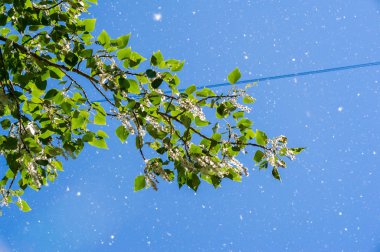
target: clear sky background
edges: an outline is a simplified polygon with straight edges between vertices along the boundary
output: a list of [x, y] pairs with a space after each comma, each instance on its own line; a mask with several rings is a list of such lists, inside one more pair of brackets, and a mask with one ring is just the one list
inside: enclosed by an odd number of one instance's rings
[[[380, 170], [380, 66], [360, 69], [258, 83], [250, 92], [257, 100], [249, 116], [258, 128], [264, 130], [271, 136], [287, 135], [292, 146], [306, 146], [307, 150], [281, 172], [283, 182], [274, 181], [269, 171], [252, 170], [254, 166], [251, 155], [242, 158], [252, 173], [240, 183], [225, 181], [220, 189], [215, 190], [204, 181], [196, 194], [187, 188], [178, 189], [176, 184], [159, 183], [159, 192], [150, 190], [133, 193], [133, 180], [142, 170], [142, 162], [131, 144], [121, 144], [116, 137], [110, 139], [108, 152], [88, 147], [77, 160], [65, 162], [65, 170], [55, 183], [37, 193], [30, 190], [24, 196], [34, 210], [28, 213], [19, 212], [15, 206], [4, 210], [4, 216], [0, 218], [0, 251], [367, 251], [380, 252], [380, 197], [379, 188]], [[194, 83], [198, 86], [223, 82], [230, 71], [238, 65], [246, 79], [369, 62], [380, 60], [380, 0], [323, 0], [315, 1], [291, 0], [240, 0], [219, 1], [215, 0], [117, 1], [99, 1], [99, 5], [90, 9], [91, 15], [97, 18], [97, 34], [104, 28], [114, 37], [132, 32], [130, 44], [134, 49], [146, 56], [159, 49], [167, 56], [186, 60], [186, 66], [180, 74], [183, 88]], [[111, 121], [106, 130], [112, 135], [116, 123]]]

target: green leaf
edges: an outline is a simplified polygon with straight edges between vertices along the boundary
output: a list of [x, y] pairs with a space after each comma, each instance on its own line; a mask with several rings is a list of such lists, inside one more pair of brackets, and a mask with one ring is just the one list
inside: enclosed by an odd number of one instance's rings
[[146, 186], [146, 182], [145, 177], [144, 175], [140, 175], [135, 178], [134, 185], [134, 191], [136, 192], [145, 188]]
[[121, 49], [125, 48], [128, 44], [130, 38], [130, 34], [126, 34], [128, 35], [125, 35], [118, 37], [116, 41], [117, 41], [117, 46], [120, 50]]
[[102, 138], [109, 138], [109, 137], [106, 132], [102, 131], [103, 130], [98, 130], [97, 133], [98, 136]]
[[196, 91], [197, 89], [198, 88], [194, 85], [189, 86], [187, 89], [186, 87], [185, 93], [187, 93], [189, 95]]
[[164, 61], [164, 58], [160, 51], [155, 52], [152, 56], [150, 61], [151, 63], [151, 65], [156, 66], [160, 65], [160, 63]]
[[63, 171], [63, 167], [61, 162], [59, 161], [53, 161], [51, 162], [54, 167], [59, 171]]
[[106, 143], [105, 139], [101, 138], [102, 139], [94, 138], [92, 139], [94, 140], [87, 142], [91, 145], [98, 148], [104, 149], [108, 149], [107, 143]]
[[73, 114], [71, 121], [72, 129], [75, 129], [80, 128], [84, 129], [88, 121], [89, 113], [86, 111], [75, 111]]
[[101, 125], [106, 125], [106, 112], [103, 107], [99, 104], [97, 103], [92, 104], [97, 112], [95, 115], [94, 120], [94, 124]]
[[265, 133], [261, 131], [257, 130], [256, 131], [256, 140], [257, 144], [264, 146], [266, 146], [267, 142], [267, 137]]
[[5, 26], [7, 21], [7, 15], [3, 14], [0, 14], [0, 26]]
[[54, 89], [51, 89], [48, 91], [44, 97], [44, 99], [51, 100], [55, 98], [59, 92], [58, 90], [53, 88]]
[[10, 40], [17, 43], [19, 39], [19, 37], [17, 35], [13, 34], [11, 35], [9, 35], [8, 38]]
[[198, 188], [198, 187], [200, 184], [200, 180], [196, 173], [190, 173], [188, 176], [188, 177], [186, 182], [189, 187], [196, 192]]
[[246, 95], [248, 96], [244, 96], [243, 101], [243, 103], [248, 104], [254, 103], [255, 101], [255, 99], [250, 96]]
[[157, 74], [156, 71], [155, 71], [151, 69], [147, 69], [146, 72], [145, 72], [148, 78], [155, 78]]
[[128, 92], [128, 87], [129, 89], [130, 85], [128, 81], [128, 80], [123, 77], [119, 77], [118, 82], [119, 85], [121, 90], [126, 91], [124, 92]]
[[116, 54], [118, 59], [120, 60], [124, 60], [129, 58], [131, 54], [131, 48], [129, 47], [124, 49], [119, 50]]
[[191, 145], [189, 150], [190, 154], [194, 155], [195, 154], [202, 154], [202, 149], [201, 147], [194, 144]]
[[110, 44], [110, 37], [106, 31], [104, 30], [102, 30], [102, 31], [98, 37], [97, 39], [101, 45], [102, 45], [107, 48]]
[[85, 31], [87, 32], [91, 32], [94, 31], [96, 22], [96, 19], [86, 19], [82, 21], [84, 22], [83, 23], [85, 27]]
[[219, 127], [219, 123], [215, 123], [212, 129], [212, 130], [214, 134], [218, 131]]
[[21, 201], [17, 201], [16, 204], [19, 208], [20, 210], [24, 212], [28, 212], [32, 210], [28, 204], [27, 203], [27, 202], [21, 199]]
[[229, 116], [231, 109], [227, 106], [225, 106], [229, 104], [223, 103], [219, 105], [216, 110], [216, 114], [219, 119], [221, 118], [225, 118]]
[[131, 79], [127, 79], [127, 80], [129, 84], [128, 92], [134, 94], [140, 94], [141, 90], [140, 92], [140, 88], [138, 84], [135, 80]]
[[255, 154], [253, 160], [254, 158], [254, 160], [257, 164], [260, 163], [265, 155], [261, 150], [257, 150]]
[[65, 75], [61, 70], [55, 67], [48, 67], [50, 71], [50, 76], [53, 78], [61, 80]]
[[206, 120], [206, 121], [201, 120], [198, 115], [195, 119], [195, 122], [196, 126], [202, 127], [206, 126], [210, 124], [210, 122]]
[[250, 128], [252, 125], [253, 124], [251, 120], [244, 118], [240, 120], [237, 124], [238, 128], [242, 131], [244, 131], [246, 129]]
[[241, 74], [239, 69], [237, 68], [235, 68], [228, 76], [228, 80], [231, 84], [235, 84], [241, 77]]
[[223, 179], [215, 175], [209, 175], [201, 174], [201, 179], [202, 179], [207, 182], [211, 184], [216, 188], [220, 187], [221, 181]]
[[131, 54], [129, 58], [129, 67], [134, 68], [134, 69], [138, 68], [139, 64], [146, 60], [145, 58], [136, 52], [131, 52]]
[[74, 67], [77, 63], [79, 59], [76, 54], [72, 53], [73, 52], [68, 52], [68, 53], [65, 57], [64, 62], [68, 65], [72, 67]]
[[208, 88], [204, 88], [204, 89], [197, 91], [196, 94], [197, 96], [202, 97], [215, 96], [215, 94], [212, 90]]
[[233, 181], [237, 182], [241, 182], [242, 180], [242, 176], [238, 173], [233, 170], [234, 169], [229, 169], [228, 171], [229, 173], [227, 177]]
[[232, 115], [235, 120], [237, 120], [243, 117], [244, 117], [244, 112], [242, 111], [237, 111], [239, 112], [234, 112]]
[[93, 52], [93, 50], [91, 49], [88, 49], [84, 50], [80, 52], [80, 56], [85, 58], [87, 59], [92, 58]]
[[259, 168], [260, 170], [263, 169], [267, 169], [268, 167], [268, 163], [269, 165], [268, 161], [265, 160], [263, 161], [259, 164]]
[[98, 0], [87, 0], [87, 2], [92, 3], [97, 5], [98, 4]]
[[4, 130], [8, 129], [11, 125], [11, 121], [8, 119], [3, 119], [5, 120], [1, 121], [1, 125]]
[[150, 124], [149, 123], [146, 127], [146, 129], [151, 136], [156, 139], [161, 139], [166, 138], [164, 137], [168, 134], [164, 131], [159, 130], [152, 125]]
[[252, 139], [255, 138], [256, 134], [255, 133], [252, 129], [247, 129], [244, 133], [246, 138], [248, 139]]
[[295, 155], [299, 154], [306, 149], [302, 147], [298, 148], [289, 148], [290, 151], [294, 153], [292, 154], [296, 154]]
[[170, 68], [170, 71], [175, 72], [179, 71], [183, 68], [185, 61], [181, 61], [173, 59], [170, 59], [165, 62], [167, 67]]
[[103, 112], [98, 111], [95, 115], [94, 120], [94, 124], [101, 125], [106, 125], [106, 118], [105, 114], [101, 113]]
[[116, 134], [120, 141], [123, 143], [126, 141], [129, 135], [129, 131], [122, 125], [120, 126], [116, 129]]
[[161, 78], [158, 78], [154, 79], [154, 80], [151, 84], [154, 89], [155, 89], [159, 88], [162, 83], [163, 83], [163, 79]]
[[281, 181], [281, 178], [277, 168], [275, 166], [272, 170], [272, 176], [276, 179], [280, 181]]
[[162, 95], [153, 91], [149, 96], [149, 98], [148, 96], [150, 102], [154, 105], [157, 106], [161, 104], [161, 99]]
[[5, 27], [0, 30], [0, 34], [3, 36], [6, 36], [11, 30], [9, 28]]

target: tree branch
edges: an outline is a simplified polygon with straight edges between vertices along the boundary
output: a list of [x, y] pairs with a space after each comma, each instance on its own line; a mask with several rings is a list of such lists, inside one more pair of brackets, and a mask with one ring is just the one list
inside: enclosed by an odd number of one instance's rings
[[[94, 82], [99, 83], [99, 81], [93, 77], [75, 68], [71, 69], [69, 67], [55, 63], [33, 52], [29, 51], [26, 47], [19, 44], [13, 41], [10, 42], [12, 43], [15, 48], [22, 52], [31, 56], [37, 60], [46, 64], [57, 68], [62, 69], [66, 71], [73, 72]], [[4, 41], [5, 42], [10, 41], [6, 38], [2, 36], [0, 36], [0, 41]]]
[[[218, 143], [219, 144], [223, 144], [223, 142], [217, 141], [205, 135], [190, 125], [188, 128], [198, 135], [210, 141], [214, 141]], [[233, 142], [229, 142], [230, 144], [237, 145], [252, 146], [264, 149], [270, 151], [270, 149], [265, 146], [257, 144], [251, 143], [245, 143]], [[170, 118], [170, 119], [174, 120], [179, 123], [182, 124], [182, 122], [178, 119], [177, 118], [165, 113], [157, 111], [157, 113], [164, 117]]]
[[42, 8], [34, 5], [33, 3], [33, 8], [40, 10], [50, 10], [60, 5], [65, 1], [63, 0], [62, 0], [57, 3], [49, 7]]

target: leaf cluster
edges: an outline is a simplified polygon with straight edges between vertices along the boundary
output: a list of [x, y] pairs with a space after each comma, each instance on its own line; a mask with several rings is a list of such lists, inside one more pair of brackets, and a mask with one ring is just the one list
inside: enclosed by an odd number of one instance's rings
[[[7, 205], [13, 202], [23, 211], [29, 211], [30, 207], [21, 197], [27, 188], [37, 190], [55, 180], [59, 172], [63, 170], [62, 159], [76, 158], [87, 144], [108, 150], [107, 142], [108, 134], [101, 129], [111, 118], [120, 121], [115, 133], [122, 143], [132, 139], [145, 164], [142, 174], [135, 179], [135, 191], [150, 187], [157, 189], [158, 180], [175, 181], [181, 188], [184, 184], [196, 191], [202, 179], [218, 188], [224, 178], [239, 182], [243, 176], [248, 174], [248, 170], [239, 160], [239, 155], [253, 148], [252, 158], [261, 169], [272, 167], [272, 174], [277, 179], [281, 179], [277, 167], [285, 167], [284, 156], [293, 159], [303, 148], [287, 148], [287, 138], [283, 136], [271, 139], [262, 131], [253, 129], [253, 122], [246, 116], [255, 100], [246, 92], [246, 88], [240, 89], [234, 87], [227, 93], [216, 93], [209, 88], [198, 89], [194, 84], [183, 91], [179, 91], [180, 80], [177, 74], [184, 66], [184, 61], [164, 58], [160, 50], [145, 58], [129, 46], [130, 33], [113, 39], [104, 29], [98, 36], [93, 35], [97, 20], [81, 18], [91, 4], [96, 4], [96, 0], [5, 0], [0, 3], [0, 152], [7, 165], [0, 183], [1, 205]], [[234, 85], [242, 75], [237, 68], [228, 75], [229, 82]], [[145, 60], [149, 65], [148, 69], [143, 69], [141, 65]], [[102, 97], [104, 103], [96, 102], [94, 97]]]

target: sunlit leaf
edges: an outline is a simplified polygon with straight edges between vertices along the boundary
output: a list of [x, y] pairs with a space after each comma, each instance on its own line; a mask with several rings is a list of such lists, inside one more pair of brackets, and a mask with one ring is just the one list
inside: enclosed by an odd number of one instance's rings
[[134, 185], [134, 191], [136, 192], [145, 188], [146, 186], [146, 181], [145, 176], [141, 175], [135, 178]]
[[228, 76], [228, 80], [231, 84], [235, 84], [241, 77], [241, 74], [239, 69], [237, 68], [235, 68]]
[[129, 131], [122, 125], [120, 126], [116, 129], [116, 134], [120, 141], [123, 143], [126, 141], [129, 135]]
[[98, 37], [97, 39], [101, 45], [105, 46], [109, 46], [110, 42], [110, 38], [108, 34], [105, 30], [102, 30], [102, 31]]
[[20, 210], [24, 212], [28, 212], [32, 210], [25, 200], [24, 200], [20, 199], [22, 200], [16, 202], [16, 204], [19, 208]]

